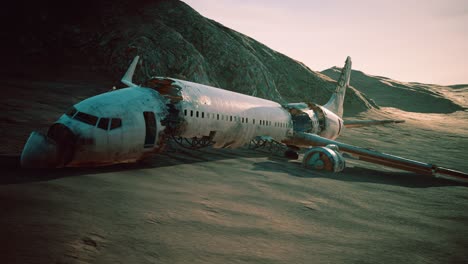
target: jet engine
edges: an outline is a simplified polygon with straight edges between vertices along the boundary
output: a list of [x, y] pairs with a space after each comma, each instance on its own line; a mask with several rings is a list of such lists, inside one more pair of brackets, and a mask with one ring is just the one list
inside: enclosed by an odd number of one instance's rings
[[324, 170], [334, 172], [340, 172], [344, 170], [345, 166], [345, 159], [339, 151], [338, 146], [330, 144], [324, 147], [315, 147], [311, 148], [304, 154], [303, 161], [303, 167], [310, 168], [318, 170]]

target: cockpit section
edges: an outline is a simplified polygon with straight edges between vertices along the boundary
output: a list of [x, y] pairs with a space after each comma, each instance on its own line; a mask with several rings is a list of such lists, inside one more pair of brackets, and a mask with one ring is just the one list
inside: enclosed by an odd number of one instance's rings
[[122, 127], [122, 119], [120, 118], [98, 117], [93, 115], [78, 111], [75, 107], [73, 107], [68, 111], [66, 113], [67, 116], [73, 119], [92, 126], [94, 127], [97, 123], [97, 127], [104, 130], [111, 130], [116, 129]]

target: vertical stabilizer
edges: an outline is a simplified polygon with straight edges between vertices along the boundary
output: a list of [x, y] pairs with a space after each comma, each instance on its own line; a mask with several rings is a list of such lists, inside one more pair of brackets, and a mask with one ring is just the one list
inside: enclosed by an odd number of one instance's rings
[[339, 117], [343, 117], [343, 104], [345, 96], [346, 89], [349, 85], [351, 70], [351, 58], [348, 56], [346, 60], [345, 65], [342, 70], [339, 78], [337, 86], [333, 94], [329, 100], [324, 106], [326, 108], [338, 115]]
[[121, 82], [129, 86], [130, 87], [137, 87], [137, 85], [132, 82], [134, 81], [132, 81], [135, 70], [136, 67], [139, 59], [139, 56], [136, 56], [129, 67], [127, 71], [121, 80]]

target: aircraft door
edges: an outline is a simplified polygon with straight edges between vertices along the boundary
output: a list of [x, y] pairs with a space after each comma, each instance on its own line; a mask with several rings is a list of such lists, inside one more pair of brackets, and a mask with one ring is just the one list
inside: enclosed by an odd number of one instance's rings
[[157, 127], [156, 126], [156, 120], [154, 112], [146, 111], [144, 112], [143, 112], [145, 123], [146, 133], [145, 135], [144, 148], [153, 148], [155, 143]]

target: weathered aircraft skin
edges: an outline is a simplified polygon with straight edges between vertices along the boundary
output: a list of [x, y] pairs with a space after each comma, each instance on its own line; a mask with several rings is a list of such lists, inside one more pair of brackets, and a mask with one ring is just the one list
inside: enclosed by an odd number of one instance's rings
[[87, 99], [75, 105], [51, 126], [47, 135], [36, 132], [32, 132], [23, 150], [21, 157], [21, 166], [34, 168], [59, 167], [97, 166], [138, 161], [153, 153], [162, 151], [167, 141], [172, 140], [186, 147], [195, 148], [210, 146], [217, 148], [234, 148], [242, 146], [256, 138], [270, 139], [285, 145], [294, 150], [313, 147], [303, 157], [304, 166], [336, 172], [343, 170], [346, 164], [340, 152], [346, 152], [362, 160], [410, 171], [430, 175], [441, 174], [457, 178], [467, 178], [468, 174], [432, 165], [333, 141], [342, 133], [344, 127], [356, 127], [403, 122], [399, 120], [374, 120], [343, 123], [342, 117], [345, 92], [349, 84], [351, 69], [351, 58], [347, 58], [335, 91], [328, 102], [323, 106], [311, 103], [294, 103], [283, 105], [267, 100], [196, 83], [171, 78], [159, 77], [150, 78], [142, 87], [133, 83], [132, 78], [139, 59], [137, 55], [121, 81], [130, 87], [101, 94]]
[[195, 83], [173, 79], [176, 82], [174, 84], [181, 87], [181, 94], [183, 99], [180, 103], [181, 116], [186, 123], [185, 129], [179, 136], [186, 138], [208, 136], [212, 132], [216, 133], [213, 138], [214, 143], [213, 147], [239, 147], [244, 145], [257, 136], [263, 135], [272, 137], [280, 141], [293, 134], [292, 127], [291, 114], [278, 103], [263, 99], [233, 92]]

